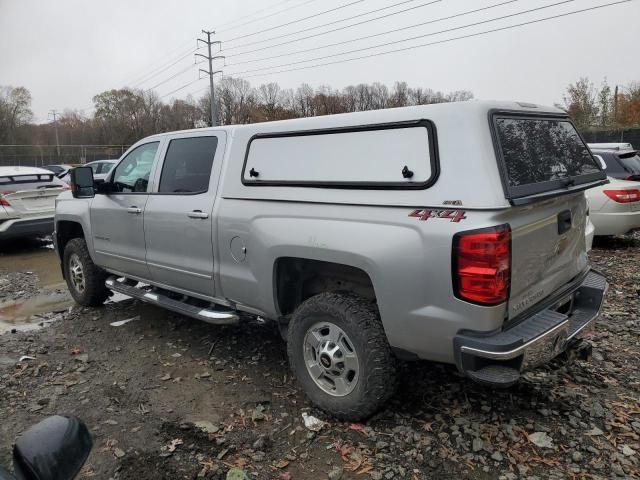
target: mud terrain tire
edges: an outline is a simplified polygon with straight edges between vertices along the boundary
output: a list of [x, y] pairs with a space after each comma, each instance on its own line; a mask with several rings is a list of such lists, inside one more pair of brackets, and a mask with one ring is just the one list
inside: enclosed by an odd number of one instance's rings
[[[287, 352], [291, 367], [298, 381], [312, 403], [339, 419], [354, 421], [364, 420], [382, 408], [396, 390], [396, 360], [387, 341], [376, 305], [368, 300], [350, 293], [322, 293], [308, 299], [296, 309], [288, 329], [287, 340]], [[349, 364], [345, 363], [345, 355], [350, 358]], [[341, 382], [332, 384], [331, 378]], [[344, 372], [350, 368], [346, 375], [337, 373]], [[314, 371], [316, 379], [311, 375]]]
[[101, 306], [111, 293], [105, 286], [105, 281], [108, 275], [106, 271], [94, 264], [90, 256], [84, 238], [74, 238], [67, 243], [64, 250], [63, 259], [63, 265], [66, 281], [70, 292], [75, 301], [81, 305], [86, 306]]

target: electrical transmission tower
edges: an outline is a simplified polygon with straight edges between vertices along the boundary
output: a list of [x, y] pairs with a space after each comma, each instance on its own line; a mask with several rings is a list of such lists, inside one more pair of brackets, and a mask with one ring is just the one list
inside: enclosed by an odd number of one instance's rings
[[208, 36], [206, 40], [199, 38], [197, 40], [207, 45], [208, 49], [208, 55], [198, 54], [200, 53], [194, 54], [208, 60], [209, 70], [200, 69], [199, 71], [209, 75], [210, 85], [210, 108], [211, 126], [216, 126], [218, 125], [215, 107], [214, 86], [213, 76], [218, 73], [222, 73], [222, 70], [213, 71], [213, 61], [219, 59], [224, 59], [225, 57], [220, 55], [214, 56], [212, 53], [212, 45], [218, 44], [221, 49], [221, 41], [212, 41], [211, 38], [215, 33], [214, 31], [208, 31], [202, 30], [202, 33]]
[[60, 148], [58, 132], [57, 115], [58, 117], [59, 113], [57, 110], [53, 109], [48, 113], [53, 117], [54, 129], [55, 131], [56, 147], [58, 159], [60, 156]]

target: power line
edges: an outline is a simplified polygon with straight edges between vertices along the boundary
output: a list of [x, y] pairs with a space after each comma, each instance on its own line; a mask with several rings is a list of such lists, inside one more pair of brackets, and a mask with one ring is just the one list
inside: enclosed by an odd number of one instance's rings
[[[426, 7], [443, 0], [435, 0], [418, 5], [377, 17], [365, 20], [311, 35], [305, 37], [297, 38], [273, 45], [269, 45], [244, 52], [239, 52], [231, 55], [235, 57], [274, 48], [312, 38], [343, 30], [379, 20], [420, 8]], [[238, 48], [260, 43], [261, 44], [300, 33], [306, 32], [338, 23], [344, 22], [392, 8], [409, 3], [415, 2], [417, 0], [404, 0], [404, 1], [349, 17], [300, 30], [291, 33], [287, 33], [255, 42], [246, 43], [226, 50], [235, 50]]]
[[327, 10], [311, 15], [301, 18], [282, 24], [271, 27], [258, 31], [240, 36], [225, 40], [225, 43], [248, 37], [253, 36], [270, 31], [304, 21], [313, 18], [329, 13], [340, 10], [365, 1], [366, 0], [354, 0], [356, 1]]
[[260, 9], [249, 14], [243, 15], [234, 19], [217, 25], [217, 27], [222, 27], [231, 24], [237, 23], [237, 22], [253, 16], [263, 12], [279, 6], [285, 3], [292, 1], [293, 0], [282, 0], [276, 4], [271, 6]]
[[[153, 67], [145, 73], [140, 75], [137, 75], [133, 78], [124, 82], [125, 84], [130, 83], [139, 83], [140, 79], [144, 78], [148, 76], [150, 72], [154, 72], [173, 60], [176, 56], [180, 56], [184, 54], [184, 47], [187, 43], [192, 44], [192, 40], [181, 44], [180, 48], [176, 49], [173, 53], [160, 57], [165, 59], [168, 57], [172, 58], [167, 63], [165, 60], [161, 60], [162, 63], [158, 67]], [[156, 63], [155, 61], [154, 63], [145, 68], [146, 71], [150, 66]]]
[[159, 101], [160, 100], [181, 90], [202, 80], [204, 79], [202, 78], [198, 78], [200, 79], [194, 80], [175, 89], [159, 97]]
[[600, 9], [631, 2], [632, 0], [621, 0], [618, 1], [587, 8], [547, 17], [489, 30], [428, 43], [382, 52], [341, 60], [306, 66], [258, 74], [239, 77], [244, 79], [263, 76], [302, 70], [309, 69], [338, 64], [370, 58], [393, 54], [394, 53], [403, 52], [435, 45], [442, 44], [458, 40], [476, 37], [492, 33], [508, 30], [542, 22]]
[[174, 66], [183, 60], [183, 59], [188, 57], [198, 49], [196, 48], [191, 48], [187, 50], [182, 52], [179, 57], [174, 57], [167, 63], [149, 72], [145, 75], [134, 82], [131, 82], [134, 87], [145, 83]]
[[[272, 17], [284, 12], [292, 10], [313, 2], [318, 0], [307, 0], [300, 4], [292, 7], [286, 8], [258, 18], [250, 20], [244, 23], [228, 28], [221, 30], [221, 32], [226, 32], [246, 25], [252, 23]], [[276, 7], [274, 6], [263, 10], [267, 10]]]
[[[361, 37], [350, 40], [320, 46], [294, 52], [286, 53], [269, 57], [238, 62], [232, 64], [228, 64], [228, 66], [251, 63], [302, 53], [345, 44], [366, 39], [377, 37], [400, 31], [427, 25], [479, 12], [495, 8], [520, 1], [521, 0], [509, 0], [500, 3], [444, 17], [412, 25]], [[303, 37], [295, 40], [295, 42], [301, 41], [308, 38], [312, 38], [322, 34], [318, 34], [307, 37]], [[331, 31], [344, 29], [351, 26], [345, 26]], [[429, 5], [436, 2], [431, 2], [424, 5]], [[353, 24], [358, 25], [368, 21]], [[231, 55], [232, 58], [238, 55]], [[332, 31], [323, 33], [330, 33]]]
[[165, 83], [192, 69], [193, 65], [188, 65], [187, 67], [181, 70], [173, 75], [162, 81], [147, 89], [146, 88], [146, 92], [152, 91], [152, 90]]
[[[577, 0], [563, 0], [556, 3], [518, 12], [513, 14], [506, 15], [472, 23], [465, 25], [451, 28], [398, 40], [338, 53], [313, 58], [285, 64], [248, 70], [236, 73], [240, 74], [249, 73], [295, 65], [351, 54], [406, 42], [440, 34], [467, 28], [492, 22], [541, 10], [576, 1]], [[348, 40], [350, 41], [340, 42], [339, 44], [349, 43], [356, 40]]]
[[[323, 24], [310, 27], [293, 32], [280, 35], [257, 41], [254, 41], [226, 49], [224, 50], [234, 50], [252, 45], [261, 44], [275, 40], [310, 31], [315, 29], [340, 23], [358, 18], [409, 3], [415, 2], [417, 0], [405, 0], [400, 2], [380, 8]], [[429, 3], [396, 12], [358, 23], [351, 25], [354, 26], [384, 18], [408, 11], [414, 9], [432, 4]], [[233, 55], [237, 56], [273, 48], [286, 44], [299, 41], [295, 39], [290, 41], [279, 44], [264, 47], [253, 50], [238, 53]], [[342, 28], [331, 30], [320, 34], [330, 33], [343, 29]], [[309, 36], [308, 39], [314, 36]]]

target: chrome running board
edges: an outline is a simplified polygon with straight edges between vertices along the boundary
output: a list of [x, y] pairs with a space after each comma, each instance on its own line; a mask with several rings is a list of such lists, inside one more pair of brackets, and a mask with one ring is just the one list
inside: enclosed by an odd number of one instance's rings
[[106, 280], [105, 284], [109, 289], [151, 304], [215, 325], [230, 325], [239, 323], [239, 316], [234, 312], [230, 310], [216, 309], [210, 307], [206, 308], [195, 306], [180, 300], [176, 300], [162, 293], [162, 290], [142, 288], [129, 284], [126, 279], [112, 276]]

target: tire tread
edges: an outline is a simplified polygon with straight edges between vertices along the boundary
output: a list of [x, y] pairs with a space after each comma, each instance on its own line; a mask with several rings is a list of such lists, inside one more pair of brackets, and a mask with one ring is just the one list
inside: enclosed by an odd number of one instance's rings
[[84, 295], [78, 295], [70, 284], [69, 289], [74, 299], [80, 304], [84, 306], [98, 306], [103, 304], [110, 295], [110, 290], [106, 287], [105, 282], [108, 275], [106, 271], [94, 264], [89, 252], [84, 238], [73, 238], [66, 244], [63, 257], [65, 273], [65, 277], [69, 280], [68, 264], [69, 258], [74, 252], [78, 255], [84, 267], [85, 283], [85, 290]]
[[[365, 382], [366, 388], [363, 394], [355, 404], [337, 408], [336, 401], [327, 394], [310, 399], [318, 406], [332, 415], [343, 420], [359, 421], [369, 417], [382, 408], [394, 393], [397, 386], [396, 360], [389, 345], [375, 304], [355, 294], [345, 293], [325, 292], [310, 298], [303, 302], [294, 313], [288, 332], [288, 354], [292, 370], [298, 372], [296, 365], [296, 349], [300, 345], [294, 345], [293, 339], [300, 335], [299, 329], [304, 327], [302, 320], [307, 314], [320, 311], [333, 315], [342, 316], [356, 328], [360, 337], [365, 339], [368, 351], [369, 365], [360, 368], [360, 374], [366, 373]], [[360, 359], [364, 357], [359, 353]]]

